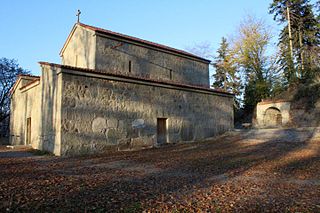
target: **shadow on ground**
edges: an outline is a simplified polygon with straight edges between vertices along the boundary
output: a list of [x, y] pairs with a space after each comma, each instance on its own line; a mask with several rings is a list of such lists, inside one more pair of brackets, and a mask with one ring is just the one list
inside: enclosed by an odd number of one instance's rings
[[268, 210], [275, 211], [320, 211], [320, 153], [317, 129], [287, 129], [275, 130], [270, 129], [233, 132], [216, 139], [196, 143], [168, 146], [163, 148], [129, 152], [110, 153], [102, 155], [72, 158], [61, 158], [46, 156], [40, 158], [30, 157], [13, 158], [8, 157], [2, 158], [0, 152], [0, 196], [1, 200], [0, 209], [8, 211], [31, 211], [35, 210], [44, 211], [82, 211], [139, 212], [143, 210], [158, 211], [219, 211], [256, 212]]

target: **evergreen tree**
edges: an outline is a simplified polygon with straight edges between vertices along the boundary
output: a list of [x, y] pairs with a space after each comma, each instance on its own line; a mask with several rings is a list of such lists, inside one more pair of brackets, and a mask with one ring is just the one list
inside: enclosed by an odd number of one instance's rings
[[227, 56], [228, 48], [228, 44], [226, 38], [223, 37], [218, 50], [217, 51], [218, 54], [215, 58], [214, 63], [213, 61], [213, 66], [215, 69], [215, 73], [213, 76], [215, 80], [212, 86], [215, 88], [223, 88], [226, 92], [227, 90], [227, 77], [228, 67], [225, 66], [229, 63]]
[[237, 70], [233, 59], [229, 48], [229, 45], [226, 38], [223, 37], [218, 50], [217, 51], [217, 55], [214, 60], [213, 65], [215, 72], [213, 75], [214, 79], [214, 82], [212, 86], [215, 88], [223, 89], [225, 91], [230, 92], [236, 95], [237, 100], [236, 101], [237, 106], [241, 105], [240, 104], [239, 101], [239, 97], [241, 88], [241, 84], [240, 79], [237, 74]]
[[[319, 37], [319, 23], [313, 12], [313, 8], [309, 0], [274, 0], [270, 7], [270, 13], [274, 14], [274, 19], [281, 24], [285, 24], [285, 25], [280, 34], [279, 45], [281, 52], [279, 63], [284, 71], [288, 84], [291, 84], [295, 82], [299, 79], [307, 80], [312, 79], [319, 68], [318, 60], [319, 54], [319, 46], [320, 42]], [[291, 40], [290, 37], [290, 31], [291, 33]]]
[[258, 102], [262, 101], [261, 100], [270, 96], [271, 86], [266, 79], [259, 79], [253, 78], [248, 81], [245, 86], [244, 97], [244, 108], [246, 112], [252, 113], [254, 109]]

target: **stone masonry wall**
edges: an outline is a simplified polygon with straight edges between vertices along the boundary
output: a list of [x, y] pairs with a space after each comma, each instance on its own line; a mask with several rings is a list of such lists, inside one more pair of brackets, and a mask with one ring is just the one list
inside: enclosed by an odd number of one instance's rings
[[172, 89], [154, 86], [81, 76], [62, 73], [62, 97], [61, 116], [62, 120], [61, 127], [61, 155], [74, 155], [100, 152], [107, 148], [126, 149], [130, 149], [155, 146], [157, 137], [157, 118], [167, 118], [168, 143], [172, 143], [182, 141], [190, 141], [197, 140], [213, 136], [233, 128], [233, 100], [232, 96], [220, 96], [216, 94], [207, 94], [182, 90]]
[[209, 87], [209, 72], [208, 63], [202, 62], [195, 59], [191, 59], [184, 57], [156, 50], [119, 40], [114, 40], [114, 39], [98, 36], [96, 38], [96, 69], [107, 70], [111, 70], [122, 73], [129, 73], [129, 60], [131, 64], [131, 74], [147, 76], [153, 79], [160, 79], [170, 81], [174, 81], [186, 84], [199, 85]]
[[255, 127], [260, 128], [266, 127], [265, 118], [266, 111], [271, 108], [273, 108], [277, 109], [281, 112], [282, 122], [282, 126], [286, 126], [290, 121], [290, 107], [291, 103], [289, 102], [271, 102], [269, 103], [259, 102], [257, 105], [256, 120]]
[[61, 97], [62, 83], [61, 79], [61, 75], [56, 74], [61, 70], [58, 68], [54, 68], [47, 66], [42, 65], [41, 88], [42, 88], [41, 95], [41, 107], [38, 109], [41, 114], [41, 119], [39, 123], [41, 123], [41, 133], [39, 136], [40, 140], [40, 144], [39, 149], [48, 151], [53, 153], [56, 155], [60, 155], [61, 147], [60, 148], [61, 142]]
[[26, 91], [21, 91], [20, 89], [24, 84], [20, 84], [13, 94], [11, 98], [10, 127], [10, 143], [13, 145], [26, 145], [26, 122], [27, 118], [31, 118], [31, 146], [35, 148], [39, 148], [40, 122], [40, 113], [39, 111], [41, 103], [40, 92], [41, 88], [40, 85], [31, 88]]
[[10, 143], [13, 145], [24, 145], [25, 143], [25, 114], [26, 109], [25, 104], [21, 104], [21, 102], [26, 103], [26, 94], [21, 93], [20, 89], [16, 89], [16, 91], [12, 94], [11, 98], [10, 109]]
[[36, 149], [48, 151], [60, 156], [61, 116], [60, 118], [61, 112], [61, 76], [56, 75], [59, 69], [53, 69], [49, 66], [42, 66], [42, 72], [41, 79], [38, 85], [23, 90], [19, 90], [23, 84], [19, 85], [11, 97], [10, 142], [13, 145], [26, 145], [27, 131], [27, 119], [31, 118], [31, 146]]
[[72, 66], [78, 67], [85, 68], [95, 69], [95, 57], [96, 51], [95, 53], [96, 42], [94, 34], [94, 32], [85, 29], [76, 25], [75, 27], [76, 27], [72, 37], [71, 38], [63, 53], [62, 58], [62, 64]]
[[209, 87], [209, 67], [208, 62], [186, 56], [179, 55], [171, 52], [154, 49], [151, 47], [136, 43], [120, 38], [103, 36], [98, 34], [79, 25], [75, 25], [74, 31], [72, 31], [71, 37], [62, 53], [62, 64], [77, 67], [104, 70], [112, 71], [122, 73], [129, 73], [133, 75], [143, 76], [147, 76], [153, 79], [158, 79], [179, 82], [184, 84], [199, 85]]

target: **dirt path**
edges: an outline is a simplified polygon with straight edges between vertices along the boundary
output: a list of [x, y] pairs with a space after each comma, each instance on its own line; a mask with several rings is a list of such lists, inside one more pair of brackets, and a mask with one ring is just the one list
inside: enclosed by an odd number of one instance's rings
[[0, 158], [16, 158], [31, 157], [36, 156], [30, 152], [31, 148], [29, 147], [24, 146], [16, 147], [4, 145], [1, 145], [0, 148]]
[[0, 148], [0, 211], [68, 211], [81, 212], [85, 211], [94, 212], [137, 212], [148, 211], [173, 212], [177, 211], [196, 212], [208, 211], [213, 212], [259, 212], [263, 211], [286, 212], [320, 212], [320, 142], [317, 129], [294, 129], [233, 132], [217, 138], [197, 143], [183, 144], [154, 149], [131, 152], [110, 153], [97, 156], [70, 158], [61, 158], [49, 156], [25, 156], [16, 152], [13, 156]]

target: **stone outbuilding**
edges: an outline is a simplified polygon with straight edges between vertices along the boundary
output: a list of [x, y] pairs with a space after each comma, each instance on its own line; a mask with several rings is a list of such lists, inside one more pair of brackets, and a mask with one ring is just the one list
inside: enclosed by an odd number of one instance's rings
[[176, 143], [184, 141], [194, 141], [218, 135], [233, 128], [233, 95], [209, 88], [209, 65], [210, 61], [187, 52], [151, 42], [80, 23], [75, 24], [60, 53], [62, 64], [40, 62], [41, 70], [41, 76], [19, 76], [11, 92], [11, 120], [10, 127], [11, 133], [10, 140], [13, 145], [30, 145], [34, 148], [51, 152], [57, 155], [76, 155], [102, 152], [107, 149], [129, 150], [156, 146], [167, 143]]
[[290, 108], [291, 102], [287, 100], [264, 100], [260, 102], [257, 104], [256, 113], [256, 124], [255, 126], [259, 128], [276, 128], [285, 126], [289, 124], [290, 120]]

